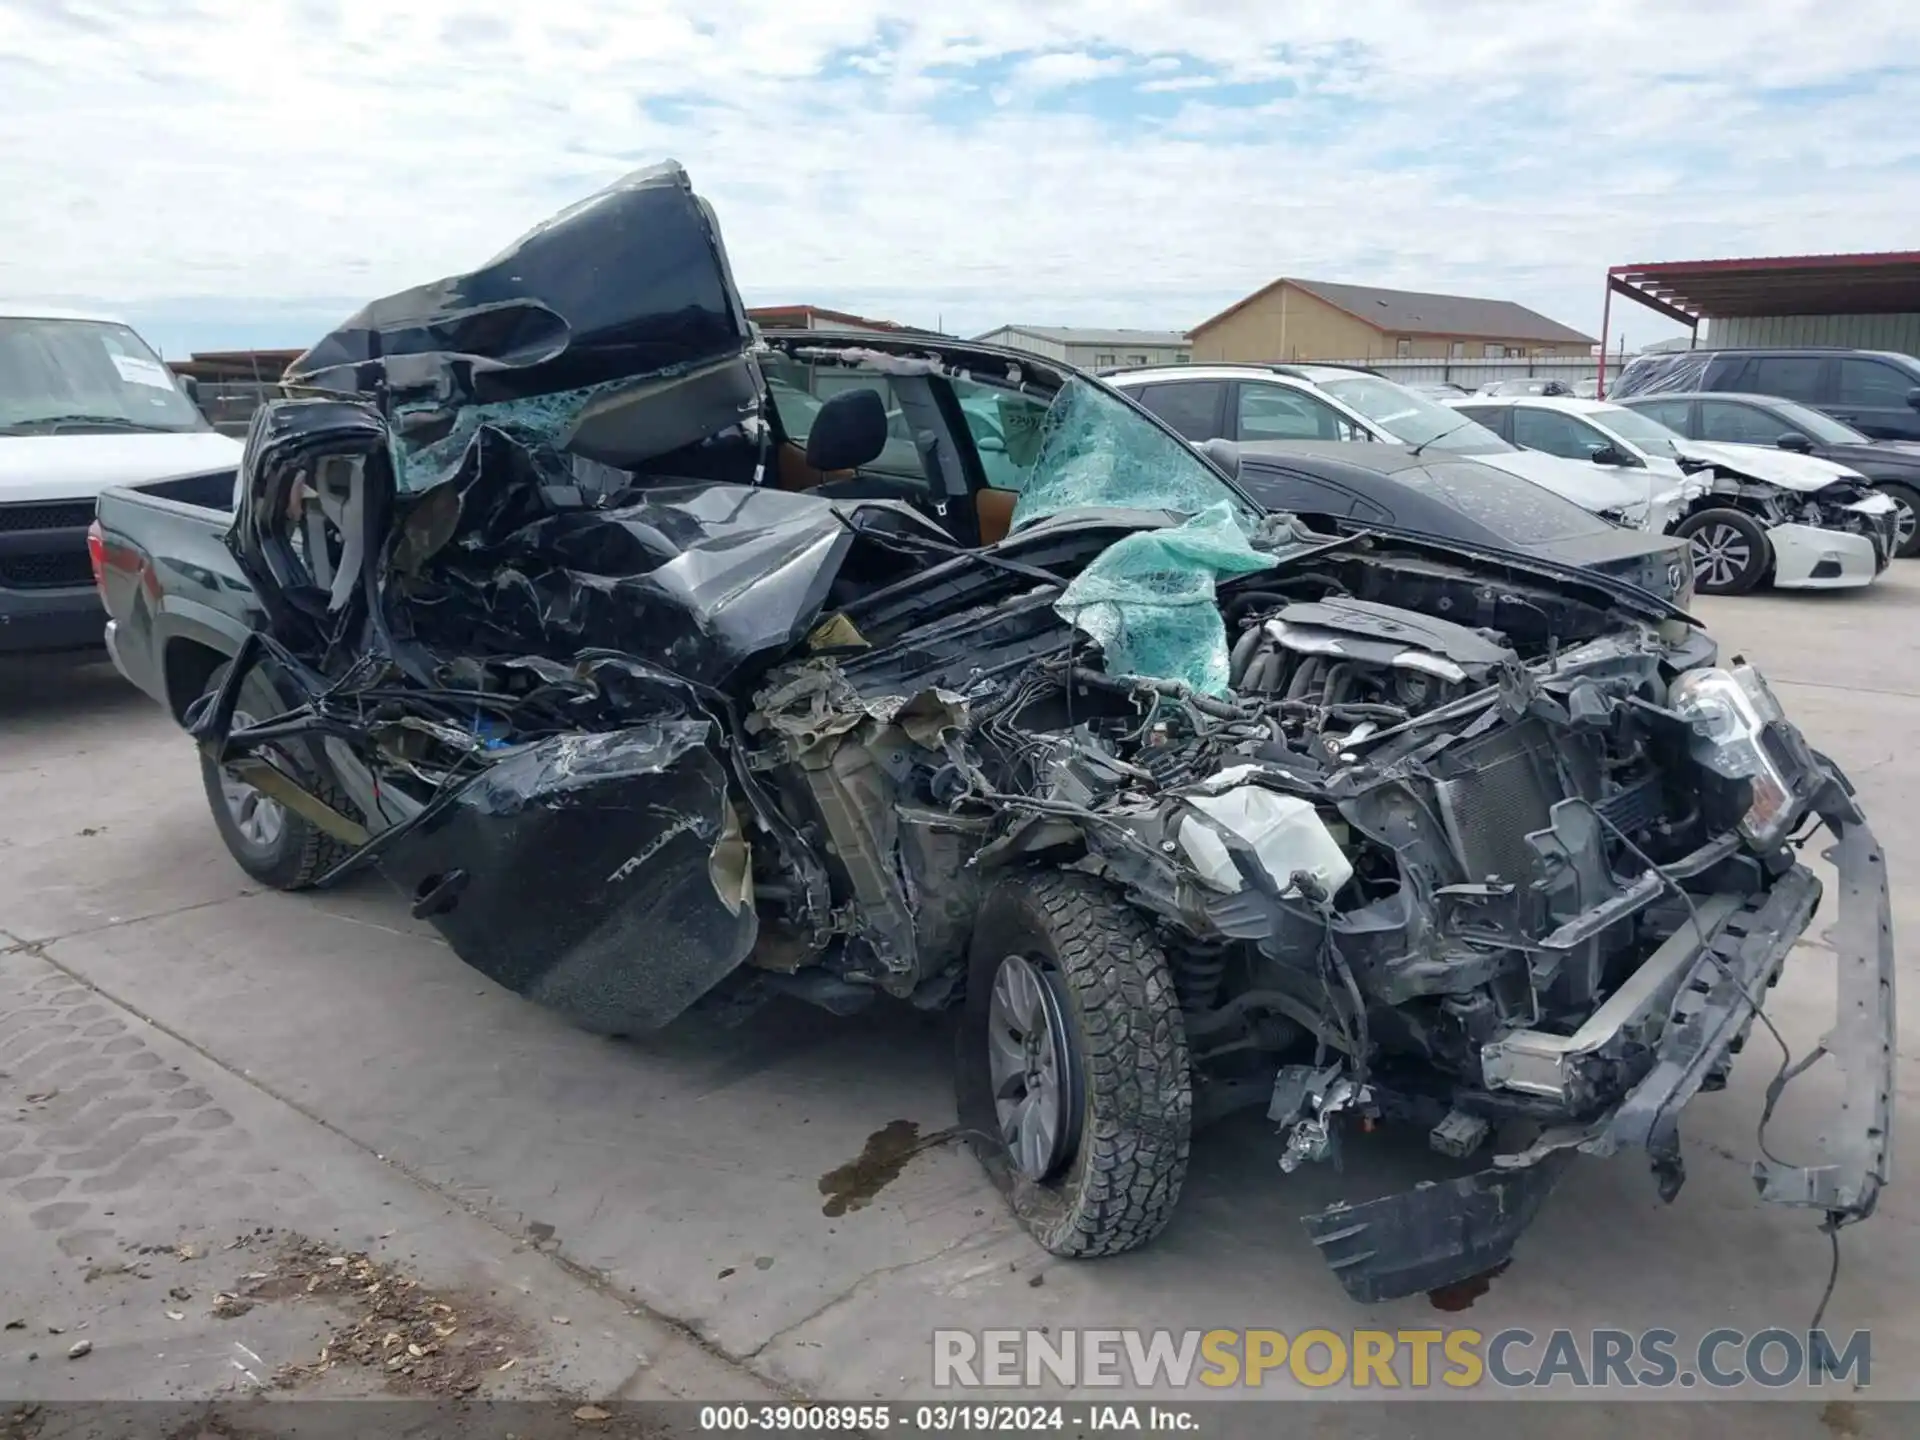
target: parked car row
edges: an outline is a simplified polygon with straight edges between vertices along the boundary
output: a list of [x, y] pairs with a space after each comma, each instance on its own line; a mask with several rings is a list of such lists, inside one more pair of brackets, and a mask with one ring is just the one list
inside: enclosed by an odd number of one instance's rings
[[1635, 357], [1609, 385], [1607, 398], [1618, 401], [1633, 397], [1715, 394], [1761, 395], [1796, 401], [1825, 413], [1875, 441], [1920, 441], [1920, 357], [1893, 352], [1815, 348], [1698, 349]]
[[1686, 486], [1690, 500], [1670, 531], [1692, 541], [1699, 584], [1704, 593], [1740, 594], [1768, 579], [1781, 588], [1845, 588], [1868, 585], [1890, 561], [1898, 545], [1898, 507], [1888, 496], [1874, 493], [1856, 471], [1816, 457], [1758, 446], [1689, 441], [1644, 413], [1603, 402], [1554, 397], [1476, 397], [1453, 406], [1514, 443], [1577, 462], [1650, 473], [1664, 483]]
[[[1685, 539], [1691, 547], [1697, 586], [1702, 593], [1739, 594], [1767, 581], [1782, 588], [1845, 588], [1869, 585], [1912, 536], [1911, 509], [1902, 493], [1877, 491], [1857, 469], [1799, 448], [1690, 441], [1637, 411], [1567, 396], [1529, 393], [1456, 396], [1437, 402], [1382, 377], [1335, 365], [1184, 365], [1115, 374], [1112, 381], [1193, 441], [1220, 439], [1256, 444], [1364, 440], [1465, 457], [1521, 478], [1614, 523]], [[1905, 454], [1885, 460], [1886, 474], [1906, 464]]]

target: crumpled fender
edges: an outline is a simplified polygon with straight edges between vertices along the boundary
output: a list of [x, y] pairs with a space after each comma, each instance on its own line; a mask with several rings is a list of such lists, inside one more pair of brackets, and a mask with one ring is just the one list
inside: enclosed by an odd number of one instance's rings
[[705, 720], [672, 720], [603, 733], [558, 735], [498, 761], [388, 848], [379, 863], [464, 960], [515, 992], [558, 1011], [585, 1028], [611, 1033], [654, 1030], [673, 1020], [747, 958], [758, 935], [748, 850], [728, 795], [726, 770], [710, 745], [712, 726]]

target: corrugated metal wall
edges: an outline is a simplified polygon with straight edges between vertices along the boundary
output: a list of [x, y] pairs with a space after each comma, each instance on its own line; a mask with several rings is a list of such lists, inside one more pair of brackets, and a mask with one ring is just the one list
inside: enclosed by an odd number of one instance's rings
[[1830, 346], [1903, 352], [1920, 358], [1920, 313], [1899, 314], [1759, 317], [1718, 319], [1707, 322], [1702, 341], [1718, 346], [1757, 347], [1782, 346]]
[[1003, 327], [977, 337], [981, 343], [997, 345], [1012, 349], [1019, 349], [1048, 358], [1065, 361], [1069, 359], [1068, 346], [1017, 327]]

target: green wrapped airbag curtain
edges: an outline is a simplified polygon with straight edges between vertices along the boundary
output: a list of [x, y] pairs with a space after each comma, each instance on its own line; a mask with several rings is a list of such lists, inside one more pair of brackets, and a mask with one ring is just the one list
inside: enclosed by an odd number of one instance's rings
[[1093, 507], [1172, 512], [1190, 517], [1178, 527], [1139, 532], [1114, 543], [1071, 583], [1055, 606], [1061, 616], [1101, 644], [1109, 673], [1183, 682], [1199, 693], [1218, 696], [1228, 691], [1229, 655], [1225, 627], [1214, 598], [1216, 580], [1269, 568], [1276, 562], [1249, 546], [1244, 521], [1252, 521], [1214, 470], [1190, 448], [1099, 387], [1076, 379], [1060, 391], [1039, 428], [1029, 474], [1013, 516], [1013, 529], [1074, 508]]
[[1135, 533], [1111, 545], [1071, 582], [1054, 607], [1065, 619], [1101, 644], [1108, 673], [1180, 681], [1198, 693], [1219, 696], [1229, 691], [1229, 649], [1224, 623], [1214, 596], [1217, 580], [1273, 567], [1274, 557], [1252, 550], [1227, 501], [1211, 505], [1175, 528]]

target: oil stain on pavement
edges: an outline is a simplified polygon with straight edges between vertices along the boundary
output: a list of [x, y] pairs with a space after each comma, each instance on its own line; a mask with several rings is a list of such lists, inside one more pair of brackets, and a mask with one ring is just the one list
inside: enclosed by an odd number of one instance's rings
[[825, 1198], [821, 1214], [834, 1218], [865, 1208], [884, 1187], [899, 1177], [908, 1161], [918, 1153], [955, 1137], [960, 1131], [952, 1128], [921, 1137], [917, 1121], [893, 1120], [868, 1137], [859, 1157], [827, 1172], [818, 1182], [819, 1193]]

